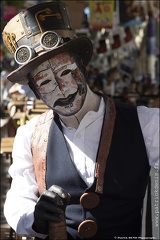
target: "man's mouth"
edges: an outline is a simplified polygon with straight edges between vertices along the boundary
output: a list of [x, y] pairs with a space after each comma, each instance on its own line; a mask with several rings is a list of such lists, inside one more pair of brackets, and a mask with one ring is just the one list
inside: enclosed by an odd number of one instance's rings
[[75, 93], [70, 95], [66, 98], [61, 98], [57, 100], [54, 104], [54, 107], [59, 106], [63, 107], [69, 105], [74, 101], [77, 94], [77, 92], [75, 92]]

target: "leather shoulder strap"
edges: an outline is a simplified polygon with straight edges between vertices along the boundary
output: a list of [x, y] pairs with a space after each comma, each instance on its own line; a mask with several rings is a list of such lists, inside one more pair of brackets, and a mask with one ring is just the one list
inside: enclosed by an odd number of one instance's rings
[[46, 188], [45, 178], [46, 172], [46, 154], [48, 139], [49, 132], [51, 123], [54, 116], [53, 114], [53, 110], [50, 110], [40, 115], [38, 119], [37, 123], [35, 127], [31, 144], [31, 148], [35, 170], [36, 179], [38, 184], [39, 193], [41, 194]]
[[103, 96], [105, 103], [106, 107], [105, 108], [105, 113], [104, 118], [101, 135], [98, 152], [97, 157], [96, 167], [95, 172], [95, 177], [97, 178], [96, 189], [95, 191], [102, 194], [103, 192], [104, 174], [105, 174], [106, 164], [109, 152], [112, 139], [113, 132], [116, 115], [115, 104], [113, 99], [109, 97], [105, 96]]

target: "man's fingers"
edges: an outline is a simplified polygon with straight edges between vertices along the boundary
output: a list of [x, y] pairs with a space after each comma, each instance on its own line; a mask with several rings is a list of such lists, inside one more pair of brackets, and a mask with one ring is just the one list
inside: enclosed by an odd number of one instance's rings
[[36, 206], [37, 209], [38, 207], [39, 211], [48, 212], [52, 215], [52, 214], [56, 213], [54, 214], [62, 215], [64, 213], [61, 207], [59, 207], [52, 202], [48, 201], [49, 202], [43, 201], [39, 201]]
[[53, 185], [47, 190], [58, 194], [61, 198], [66, 199], [67, 204], [68, 203], [71, 197], [69, 193], [67, 193], [64, 189], [59, 186], [55, 185]]
[[60, 197], [65, 198], [66, 198], [68, 194], [67, 194], [65, 190], [59, 186], [55, 185], [53, 185], [47, 190], [50, 191], [51, 191], [58, 194]]
[[51, 202], [60, 206], [63, 206], [64, 204], [62, 198], [56, 193], [52, 191], [48, 190], [46, 190], [46, 191], [42, 193], [41, 197], [40, 197], [42, 201], [44, 201]]

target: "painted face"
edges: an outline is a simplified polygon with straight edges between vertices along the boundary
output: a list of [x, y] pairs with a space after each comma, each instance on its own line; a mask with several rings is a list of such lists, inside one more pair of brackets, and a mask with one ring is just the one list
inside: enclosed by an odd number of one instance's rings
[[81, 108], [85, 100], [87, 88], [85, 79], [84, 75], [75, 62], [72, 57], [65, 53], [62, 53], [39, 65], [36, 69], [31, 72], [31, 75], [33, 79], [33, 83], [38, 92], [42, 100], [52, 109], [60, 115], [69, 116], [77, 113]]

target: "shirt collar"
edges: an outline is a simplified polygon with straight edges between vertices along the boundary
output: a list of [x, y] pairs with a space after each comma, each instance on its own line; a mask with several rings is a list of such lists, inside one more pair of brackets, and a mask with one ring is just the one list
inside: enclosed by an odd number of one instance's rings
[[[103, 118], [105, 109], [105, 105], [103, 97], [101, 97], [101, 99], [99, 109], [97, 112], [93, 111], [92, 110], [86, 113], [86, 114], [81, 121], [79, 126], [77, 130], [81, 128], [84, 128], [88, 126], [94, 122], [95, 121], [99, 119], [99, 118]], [[61, 123], [63, 128], [70, 130], [76, 130], [70, 127], [66, 127], [62, 121], [60, 120]]]

